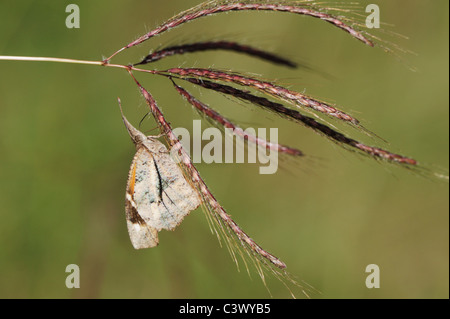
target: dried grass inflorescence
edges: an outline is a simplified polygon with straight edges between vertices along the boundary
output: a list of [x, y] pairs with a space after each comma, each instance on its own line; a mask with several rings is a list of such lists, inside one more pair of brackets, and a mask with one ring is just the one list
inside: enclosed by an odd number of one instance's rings
[[[369, 47], [378, 47], [398, 57], [398, 52], [403, 53], [407, 52], [394, 43], [390, 43], [367, 32], [363, 21], [365, 17], [354, 3], [344, 3], [334, 2], [328, 6], [326, 2], [314, 2], [310, 0], [240, 0], [210, 0], [177, 15], [116, 51], [108, 58], [102, 61], [91, 61], [61, 58], [14, 56], [0, 56], [0, 60], [33, 61], [86, 64], [123, 69], [129, 73], [138, 87], [169, 146], [171, 154], [176, 156], [181, 170], [181, 176], [188, 182], [190, 187], [183, 190], [177, 195], [194, 193], [196, 198], [183, 212], [183, 217], [200, 204], [203, 208], [211, 229], [217, 236], [220, 242], [224, 242], [237, 266], [239, 255], [249, 271], [248, 263], [253, 264], [265, 284], [265, 273], [273, 275], [289, 288], [293, 285], [301, 288], [306, 295], [310, 288], [300, 285], [286, 270], [286, 264], [260, 246], [244, 232], [219, 203], [207, 186], [150, 92], [135, 77], [134, 72], [163, 77], [171, 81], [177, 93], [202, 115], [221, 127], [227, 129], [233, 129], [236, 136], [267, 149], [298, 158], [306, 156], [303, 152], [295, 148], [267, 141], [247, 132], [208, 105], [202, 102], [180, 85], [182, 83], [223, 94], [239, 101], [245, 101], [288, 120], [308, 128], [344, 148], [362, 154], [369, 158], [399, 165], [405, 168], [423, 170], [414, 159], [400, 155], [378, 147], [365, 144], [343, 132], [330, 122], [342, 123], [358, 133], [364, 133], [372, 137], [377, 136], [366, 130], [356, 118], [334, 105], [285, 87], [270, 80], [252, 77], [233, 71], [182, 67], [178, 66], [162, 71], [150, 68], [143, 68], [168, 57], [176, 55], [199, 53], [214, 50], [224, 50], [247, 55], [271, 63], [286, 67], [295, 68], [298, 64], [283, 57], [265, 50], [232, 41], [207, 41], [174, 45], [147, 54], [141, 61], [131, 65], [117, 64], [111, 63], [112, 59], [125, 50], [136, 46], [156, 36], [196, 19], [222, 13], [241, 11], [269, 11], [295, 14], [315, 18], [328, 23], [336, 29], [342, 30]], [[127, 185], [127, 196], [133, 200], [128, 203], [127, 209], [132, 226], [144, 226], [146, 221], [139, 215], [139, 207], [132, 197], [135, 184], [134, 170], [130, 170], [132, 178]], [[157, 237], [153, 236], [153, 241], [148, 239], [134, 242], [138, 247], [157, 245]], [[432, 176], [448, 181], [448, 173], [431, 172]], [[169, 156], [161, 156], [158, 165], [172, 161]], [[160, 192], [161, 180], [154, 182], [153, 192]], [[124, 120], [131, 136], [143, 134], [131, 134], [131, 124], [127, 124]], [[131, 230], [140, 233], [141, 229], [137, 227]], [[153, 173], [160, 173], [155, 167]], [[150, 146], [160, 142], [153, 141]], [[176, 219], [178, 224], [183, 218]]]
[[[171, 46], [149, 54], [141, 61], [127, 67], [119, 65], [113, 66], [126, 68], [140, 90], [171, 149], [177, 155], [187, 181], [196, 189], [202, 200], [202, 204], [211, 228], [220, 240], [224, 241], [236, 263], [239, 255], [247, 266], [246, 255], [250, 258], [264, 282], [267, 269], [287, 286], [291, 283], [300, 286], [285, 270], [286, 266], [284, 262], [265, 250], [243, 231], [219, 203], [208, 188], [151, 94], [134, 76], [133, 71], [145, 72], [165, 77], [171, 80], [176, 91], [195, 109], [222, 127], [234, 129], [237, 136], [256, 144], [288, 155], [303, 156], [301, 150], [278, 144], [274, 144], [247, 133], [232, 122], [195, 97], [174, 81], [185, 81], [199, 87], [225, 94], [237, 99], [249, 102], [275, 114], [309, 128], [343, 147], [357, 151], [375, 159], [380, 159], [407, 167], [415, 166], [417, 161], [380, 148], [366, 145], [323, 123], [328, 123], [322, 117], [338, 120], [352, 125], [355, 129], [366, 132], [357, 119], [334, 106], [301, 93], [286, 88], [269, 81], [245, 76], [235, 72], [208, 69], [175, 67], [164, 71], [146, 70], [135, 67], [153, 63], [169, 56], [214, 50], [227, 50], [252, 56], [273, 63], [295, 68], [296, 63], [275, 54], [231, 41], [210, 41]], [[298, 1], [294, 2], [282, 1], [273, 2], [269, 1], [215, 1], [205, 2], [174, 17], [118, 50], [101, 64], [111, 66], [111, 59], [121, 52], [176, 27], [199, 18], [232, 11], [272, 11], [290, 13], [313, 17], [325, 21], [338, 28], [345, 31], [353, 37], [371, 47], [376, 45], [375, 38], [366, 33], [357, 21], [342, 15], [352, 12], [344, 8], [328, 8], [310, 1]], [[265, 97], [259, 96], [256, 92], [286, 103], [289, 107]], [[302, 114], [303, 110], [312, 113], [315, 118]], [[330, 11], [340, 12], [338, 16], [331, 15]], [[244, 88], [239, 90], [236, 86]]]

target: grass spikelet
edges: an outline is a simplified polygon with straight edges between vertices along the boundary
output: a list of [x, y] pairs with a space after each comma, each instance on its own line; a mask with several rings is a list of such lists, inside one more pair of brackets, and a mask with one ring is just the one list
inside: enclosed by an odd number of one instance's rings
[[294, 62], [272, 53], [257, 49], [250, 46], [240, 44], [236, 42], [228, 41], [212, 41], [208, 42], [200, 42], [168, 47], [149, 54], [140, 62], [133, 66], [144, 65], [149, 63], [158, 61], [169, 56], [213, 50], [223, 50], [246, 54], [253, 57], [256, 57], [271, 63], [282, 65], [292, 68], [296, 68], [297, 64]]

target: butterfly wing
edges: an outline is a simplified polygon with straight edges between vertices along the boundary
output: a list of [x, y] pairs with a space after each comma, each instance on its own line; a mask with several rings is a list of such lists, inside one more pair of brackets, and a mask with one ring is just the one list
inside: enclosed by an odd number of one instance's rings
[[148, 148], [144, 146], [139, 148], [132, 162], [127, 186], [126, 213], [129, 235], [135, 249], [153, 247], [158, 244], [158, 232], [163, 229], [172, 230], [181, 223], [185, 216], [200, 205], [200, 199], [198, 194], [186, 180], [181, 170], [171, 157], [164, 145], [156, 140], [152, 140]]
[[161, 200], [158, 204], [158, 208], [160, 215], [159, 225], [154, 225], [155, 227], [172, 230], [181, 223], [185, 216], [186, 216], [200, 205], [200, 198], [197, 192], [187, 181], [180, 168], [173, 160], [168, 152], [161, 152], [154, 155], [154, 171], [157, 175], [155, 179], [159, 180], [158, 190]]
[[128, 231], [132, 244], [135, 249], [140, 249], [154, 247], [158, 245], [158, 232], [155, 228], [150, 226], [141, 216], [138, 202], [136, 202], [135, 192], [136, 188], [136, 173], [142, 157], [142, 152], [138, 151], [135, 156], [132, 162], [127, 183], [126, 196], [126, 216]]

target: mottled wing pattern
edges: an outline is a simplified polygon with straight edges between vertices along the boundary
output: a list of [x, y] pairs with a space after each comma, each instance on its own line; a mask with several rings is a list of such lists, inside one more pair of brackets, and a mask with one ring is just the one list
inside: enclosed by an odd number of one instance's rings
[[139, 152], [137, 152], [132, 162], [129, 174], [126, 192], [126, 216], [128, 231], [132, 244], [135, 249], [140, 249], [154, 247], [158, 245], [158, 231], [154, 228], [148, 225], [144, 219], [140, 216], [137, 204], [134, 199], [135, 187], [135, 176], [137, 164], [139, 156]]
[[[198, 194], [186, 180], [181, 170], [171, 157], [168, 151], [162, 143], [149, 137], [137, 151], [132, 164], [127, 190], [132, 200], [127, 206], [127, 217], [129, 234], [134, 247], [137, 249], [157, 246], [158, 242], [157, 232], [163, 229], [172, 230], [181, 223], [185, 216], [200, 205], [200, 199]], [[135, 222], [130, 221], [130, 216]], [[134, 210], [133, 204], [137, 208]]]

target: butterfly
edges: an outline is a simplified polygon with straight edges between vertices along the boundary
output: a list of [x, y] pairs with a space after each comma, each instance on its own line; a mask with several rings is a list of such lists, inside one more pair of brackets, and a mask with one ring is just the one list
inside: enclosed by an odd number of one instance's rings
[[186, 180], [181, 169], [173, 159], [165, 145], [160, 142], [156, 136], [147, 136], [132, 126], [125, 117], [121, 109], [123, 122], [136, 148], [136, 153], [131, 164], [126, 189], [126, 201], [125, 208], [128, 231], [134, 249], [140, 249], [154, 247], [159, 244], [158, 233], [162, 230], [174, 230], [192, 210], [194, 210], [200, 205], [201, 201], [199, 194]]

